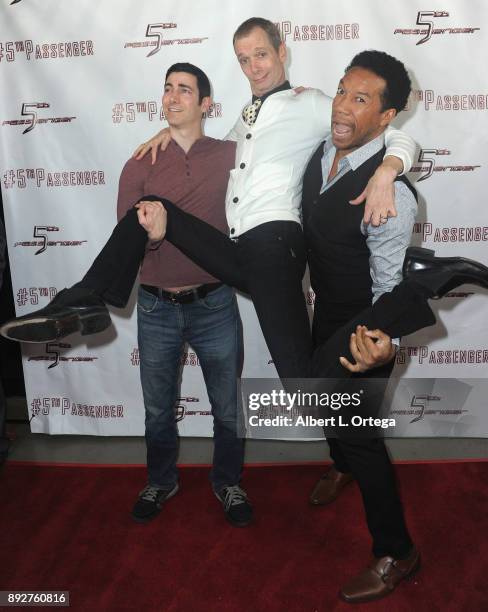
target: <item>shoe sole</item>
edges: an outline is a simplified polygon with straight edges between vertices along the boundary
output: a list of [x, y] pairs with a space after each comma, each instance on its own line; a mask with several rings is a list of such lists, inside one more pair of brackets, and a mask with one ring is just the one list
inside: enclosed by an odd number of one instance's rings
[[84, 316], [76, 313], [61, 319], [51, 319], [46, 317], [42, 317], [25, 320], [15, 320], [10, 323], [5, 324], [0, 330], [0, 334], [9, 339], [29, 343], [44, 343], [57, 340], [76, 332], [81, 332], [81, 335], [89, 335], [103, 331], [109, 327], [111, 323], [110, 316], [106, 310], [99, 313]]
[[174, 488], [165, 498], [160, 504], [159, 508], [152, 514], [148, 516], [144, 517], [136, 517], [132, 512], [131, 515], [132, 519], [137, 523], [142, 524], [148, 523], [159, 515], [165, 502], [171, 498], [177, 493], [179, 489], [179, 485], [177, 483]]

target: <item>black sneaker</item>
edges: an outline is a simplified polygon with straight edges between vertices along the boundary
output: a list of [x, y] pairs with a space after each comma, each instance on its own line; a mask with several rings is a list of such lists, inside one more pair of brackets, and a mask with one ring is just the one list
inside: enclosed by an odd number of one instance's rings
[[110, 315], [106, 306], [101, 298], [88, 289], [74, 287], [60, 291], [46, 307], [23, 316], [10, 320], [0, 328], [0, 334], [7, 338], [22, 342], [43, 343], [57, 340], [75, 332], [79, 332], [83, 335], [93, 334], [104, 330], [111, 325]]
[[249, 502], [245, 491], [237, 485], [222, 487], [218, 492], [214, 490], [215, 496], [222, 502], [227, 520], [234, 526], [239, 527], [246, 527], [251, 523], [253, 516], [253, 512], [252, 507]]
[[131, 515], [134, 520], [139, 523], [144, 523], [148, 522], [157, 516], [161, 510], [162, 504], [177, 493], [179, 487], [178, 482], [172, 489], [162, 489], [147, 485], [140, 493], [138, 499], [133, 508]]

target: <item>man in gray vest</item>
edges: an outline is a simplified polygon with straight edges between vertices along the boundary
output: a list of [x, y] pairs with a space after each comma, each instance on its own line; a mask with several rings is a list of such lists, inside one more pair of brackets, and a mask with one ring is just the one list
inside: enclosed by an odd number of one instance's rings
[[[405, 253], [410, 241], [417, 208], [416, 192], [404, 176], [395, 181], [395, 198], [398, 215], [379, 227], [363, 224], [361, 207], [349, 206], [350, 195], [362, 190], [381, 162], [384, 152], [384, 131], [397, 113], [404, 109], [410, 90], [410, 79], [402, 63], [382, 51], [364, 51], [354, 58], [340, 81], [332, 108], [332, 134], [315, 152], [305, 172], [302, 204], [305, 236], [308, 247], [311, 282], [316, 296], [313, 324], [313, 343], [320, 345], [329, 340], [340, 327], [401, 282]], [[310, 501], [321, 506], [331, 503], [348, 483], [355, 479], [361, 490], [368, 526], [373, 539], [373, 560], [368, 568], [350, 581], [340, 592], [347, 602], [369, 601], [389, 594], [401, 580], [412, 574], [419, 566], [419, 555], [408, 534], [391, 464], [382, 438], [375, 437], [373, 430], [370, 437], [352, 439], [335, 432], [326, 432], [333, 465], [316, 486]], [[359, 353], [375, 349], [375, 342], [387, 347], [382, 365], [362, 374], [361, 368], [343, 359], [343, 364], [357, 376], [387, 378], [392, 371], [396, 345], [381, 331], [367, 332], [359, 327], [354, 342]], [[388, 332], [388, 326], [381, 320], [381, 329]]]

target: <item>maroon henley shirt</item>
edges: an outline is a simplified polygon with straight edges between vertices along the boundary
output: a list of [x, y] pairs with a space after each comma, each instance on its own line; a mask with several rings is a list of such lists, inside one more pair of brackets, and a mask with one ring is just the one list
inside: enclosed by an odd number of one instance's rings
[[[227, 234], [228, 230], [225, 213], [225, 199], [230, 170], [234, 169], [236, 143], [231, 141], [223, 141], [203, 136], [195, 142], [187, 153], [172, 139], [165, 152], [159, 151], [157, 160], [154, 167], [148, 154], [140, 162], [130, 158], [126, 163], [120, 177], [117, 210], [118, 220], [143, 196], [152, 194], [168, 199], [185, 211], [198, 217]], [[163, 288], [180, 287], [210, 283], [217, 280], [194, 263], [170, 243], [163, 241], [158, 249], [146, 251], [140, 273], [140, 283]]]

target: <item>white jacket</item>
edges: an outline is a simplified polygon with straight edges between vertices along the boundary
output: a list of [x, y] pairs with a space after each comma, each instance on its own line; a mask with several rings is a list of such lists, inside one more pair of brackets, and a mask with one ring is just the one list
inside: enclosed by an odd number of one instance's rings
[[[230, 174], [226, 198], [226, 213], [231, 237], [235, 237], [263, 223], [279, 220], [288, 220], [300, 223], [300, 209], [303, 175], [309, 160], [319, 144], [330, 134], [331, 124], [332, 99], [319, 90], [312, 89], [296, 94], [293, 89], [278, 92], [265, 99], [254, 126], [247, 126], [240, 115], [236, 123], [225, 139], [237, 141], [236, 165]], [[389, 128], [386, 133], [387, 154], [396, 156], [403, 160], [404, 172], [410, 169], [416, 145], [410, 137], [400, 131]]]

